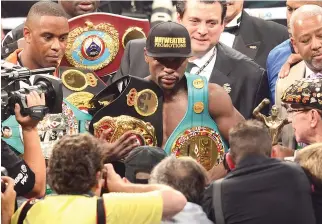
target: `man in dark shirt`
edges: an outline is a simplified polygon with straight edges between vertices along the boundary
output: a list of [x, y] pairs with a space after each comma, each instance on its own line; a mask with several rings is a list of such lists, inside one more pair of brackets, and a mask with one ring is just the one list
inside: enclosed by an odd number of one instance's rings
[[[38, 120], [34, 120], [29, 116], [22, 116], [20, 112], [20, 108], [19, 104], [16, 104], [15, 109], [16, 119], [21, 126], [24, 143], [24, 155], [22, 159], [13, 152], [5, 141], [1, 140], [1, 164], [7, 171], [7, 175], [15, 180], [15, 191], [17, 192], [17, 196], [34, 197], [41, 197], [45, 194], [46, 180], [46, 171], [45, 162], [40, 145], [40, 141], [37, 129]], [[41, 105], [45, 105], [45, 98], [43, 93], [41, 97], [34, 91], [27, 95], [27, 105], [30, 107]]]
[[[241, 123], [231, 130], [229, 135], [230, 153], [226, 155], [226, 160], [231, 172], [223, 179], [221, 183], [217, 182], [212, 183], [206, 190], [202, 205], [209, 218], [216, 223], [219, 224], [218, 221], [222, 215], [226, 224], [267, 224], [315, 224], [314, 211], [312, 205], [310, 184], [303, 170], [296, 164], [288, 162], [283, 162], [269, 157], [271, 152], [271, 140], [268, 131], [264, 125], [257, 121], [249, 120]], [[219, 200], [216, 195], [221, 199], [222, 214], [218, 208]], [[221, 196], [218, 192], [218, 184], [221, 189]]]

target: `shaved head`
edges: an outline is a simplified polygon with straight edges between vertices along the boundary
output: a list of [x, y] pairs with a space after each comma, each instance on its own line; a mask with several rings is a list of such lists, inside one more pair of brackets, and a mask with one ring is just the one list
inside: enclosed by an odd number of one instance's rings
[[304, 0], [298, 1], [300, 0], [287, 0], [286, 4], [287, 10], [287, 22], [288, 32], [291, 33], [290, 26], [290, 19], [293, 13], [299, 8], [304, 5], [317, 5], [321, 7], [322, 7], [322, 1], [320, 0], [317, 1], [309, 0], [308, 1]]
[[33, 5], [30, 9], [28, 13], [26, 21], [26, 25], [31, 25], [32, 21], [35, 19], [39, 19], [39, 17], [43, 16], [47, 16], [60, 17], [67, 18], [67, 15], [60, 5], [54, 2], [45, 1], [43, 2], [38, 2]]
[[295, 11], [292, 16], [290, 22], [290, 26], [292, 34], [291, 41], [295, 51], [301, 55], [306, 64], [314, 73], [318, 73], [322, 71], [322, 7], [315, 5], [304, 5]]
[[34, 69], [50, 67], [57, 67], [65, 52], [69, 30], [69, 26], [67, 16], [61, 6], [53, 2], [45, 1], [43, 2], [38, 2], [32, 6], [29, 11], [23, 31], [25, 41], [25, 45], [22, 52], [21, 59], [24, 67], [28, 67], [30, 69]]
[[313, 5], [309, 4], [311, 5], [304, 5], [294, 12], [291, 18], [290, 22], [290, 26], [292, 34], [293, 36], [294, 34], [294, 26], [299, 25], [301, 26], [303, 24], [304, 20], [309, 19], [313, 17], [317, 16], [322, 18], [322, 7], [321, 7], [317, 5]]

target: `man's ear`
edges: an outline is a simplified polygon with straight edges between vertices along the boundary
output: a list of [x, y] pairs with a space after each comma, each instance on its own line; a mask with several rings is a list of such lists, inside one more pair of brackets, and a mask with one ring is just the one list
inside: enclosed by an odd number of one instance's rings
[[298, 52], [299, 54], [298, 49], [296, 45], [296, 42], [292, 36], [290, 39], [295, 52], [298, 54]]
[[26, 26], [24, 26], [23, 30], [23, 34], [25, 41], [25, 42], [29, 44], [31, 41], [31, 33], [30, 29]]
[[229, 165], [230, 170], [233, 170], [235, 168], [235, 164], [233, 159], [229, 151], [226, 155], [226, 160], [228, 167]]
[[178, 23], [182, 24], [180, 23], [182, 23], [182, 19], [179, 13], [178, 12], [176, 16], [177, 22]]
[[277, 152], [278, 149], [276, 147], [272, 146], [271, 154], [271, 158], [277, 158], [278, 154], [278, 150]]
[[101, 190], [104, 183], [104, 180], [101, 178], [103, 178], [102, 176], [102, 172], [100, 171], [99, 170], [96, 174], [96, 183], [92, 190], [95, 195], [99, 197], [101, 194]]
[[144, 54], [145, 62], [148, 63], [148, 57], [146, 51], [147, 53], [146, 48], [145, 46], [144, 49]]
[[314, 110], [312, 110], [310, 114], [311, 116], [311, 120], [310, 124], [311, 128], [316, 128], [318, 124], [318, 120], [322, 118], [320, 118], [320, 113], [319, 115], [318, 111]]

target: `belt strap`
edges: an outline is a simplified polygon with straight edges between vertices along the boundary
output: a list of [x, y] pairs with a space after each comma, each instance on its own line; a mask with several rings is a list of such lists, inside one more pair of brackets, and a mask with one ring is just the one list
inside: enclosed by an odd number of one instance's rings
[[97, 201], [97, 224], [106, 224], [106, 217], [104, 203], [103, 198], [98, 198]]
[[215, 212], [215, 216], [216, 224], [225, 224], [224, 213], [223, 214], [222, 203], [222, 181], [224, 180], [223, 178], [218, 180], [213, 183], [214, 185], [214, 194], [213, 203]]
[[19, 213], [19, 217], [17, 223], [18, 224], [23, 224], [24, 221], [26, 217], [28, 212], [35, 203], [38, 200], [36, 199], [29, 199], [25, 204], [21, 210], [20, 215]]

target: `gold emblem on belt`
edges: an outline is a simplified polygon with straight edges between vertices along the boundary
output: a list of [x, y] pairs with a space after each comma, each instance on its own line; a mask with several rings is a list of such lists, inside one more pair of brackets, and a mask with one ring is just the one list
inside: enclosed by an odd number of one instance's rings
[[210, 170], [214, 165], [218, 164], [223, 160], [224, 152], [224, 147], [220, 135], [212, 129], [205, 127], [194, 127], [187, 130], [175, 140], [170, 151], [178, 157], [185, 156], [189, 156], [197, 160], [200, 164], [204, 166], [205, 169]]
[[122, 136], [125, 132], [130, 131], [137, 137], [137, 140], [140, 145], [157, 146], [157, 141], [154, 128], [149, 122], [145, 122], [139, 119], [130, 116], [124, 115], [120, 115], [122, 116], [114, 117], [106, 116], [102, 118], [97, 122], [93, 124], [94, 135], [99, 138], [103, 131], [108, 129], [112, 129], [111, 133], [108, 135], [106, 140], [109, 142], [113, 142]]
[[135, 109], [137, 113], [143, 116], [149, 116], [155, 113], [158, 107], [158, 98], [155, 92], [154, 92], [150, 89], [145, 89], [139, 92], [134, 88], [132, 88], [127, 95], [127, 105], [130, 106], [134, 106]]

